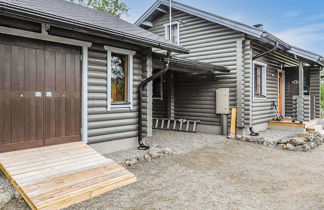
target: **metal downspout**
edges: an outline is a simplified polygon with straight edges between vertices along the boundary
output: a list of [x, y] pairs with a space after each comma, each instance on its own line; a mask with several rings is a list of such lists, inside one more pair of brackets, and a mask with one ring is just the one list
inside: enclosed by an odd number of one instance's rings
[[[279, 44], [279, 42], [276, 42], [273, 48], [265, 52], [259, 54], [253, 57], [252, 60], [253, 61], [270, 53], [274, 51], [278, 48]], [[251, 124], [250, 125], [249, 131], [250, 129], [250, 136], [258, 136], [259, 134], [260, 133], [256, 133], [253, 128], [253, 122], [252, 124], [253, 119], [253, 116], [251, 116], [252, 118], [252, 122], [250, 119]], [[251, 109], [250, 111], [253, 113]]]
[[263, 56], [265, 56], [265, 55], [270, 53], [274, 51], [278, 48], [279, 44], [279, 42], [276, 42], [273, 48], [265, 52], [259, 54], [253, 57], [252, 60], [253, 61]]
[[145, 145], [143, 142], [142, 120], [142, 96], [144, 87], [150, 82], [164, 74], [167, 70], [168, 71], [170, 63], [170, 53], [172, 52], [168, 52], [166, 55], [166, 57], [164, 59], [164, 66], [160, 71], [153, 75], [147, 78], [140, 83], [138, 87], [138, 145], [139, 143], [138, 149], [141, 150], [147, 150], [151, 147]]

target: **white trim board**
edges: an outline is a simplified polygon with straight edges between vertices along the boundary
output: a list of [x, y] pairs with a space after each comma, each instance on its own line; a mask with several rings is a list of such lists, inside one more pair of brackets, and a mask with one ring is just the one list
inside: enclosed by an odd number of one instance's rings
[[[120, 48], [117, 48], [109, 46], [104, 46], [104, 49], [107, 50], [107, 111], [111, 111], [111, 109], [128, 109], [132, 110], [133, 108], [133, 57], [136, 53], [136, 51], [129, 50]], [[111, 54], [113, 53], [117, 53], [125, 55], [129, 56], [128, 57], [128, 64], [129, 62], [128, 69], [128, 97], [128, 103], [126, 104], [112, 104], [111, 101]]]
[[[267, 98], [267, 64], [265, 63], [260, 62], [256, 61], [253, 61], [252, 66], [252, 95], [253, 101], [264, 100], [268, 99]], [[263, 70], [262, 78], [264, 82], [262, 84], [262, 92], [265, 97], [255, 97], [254, 94], [254, 69], [255, 65], [263, 66], [262, 67], [262, 72]]]
[[[180, 45], [180, 23], [179, 21], [178, 21], [171, 22], [171, 25], [177, 25], [177, 30], [178, 36], [177, 43], [175, 44]], [[166, 23], [165, 25], [164, 23], [164, 27], [165, 39], [168, 40], [168, 34], [170, 33], [167, 33], [167, 29], [169, 25], [170, 27], [170, 23]], [[171, 36], [169, 41], [171, 42]], [[171, 26], [170, 29], [171, 31]]]
[[83, 48], [82, 46], [82, 117], [81, 115], [82, 121], [82, 131], [81, 133], [83, 142], [88, 143], [88, 48], [84, 46]]
[[28, 31], [24, 30], [11, 28], [7, 27], [0, 26], [0, 33], [3, 34], [18, 36], [28, 38], [46, 41], [71, 45], [85, 47], [91, 47], [92, 43], [68, 38], [61, 37], [45, 34]]
[[[285, 93], [286, 95], [285, 91], [285, 87], [286, 77], [285, 71], [277, 69], [279, 70], [277, 70], [278, 78], [278, 85], [277, 83], [278, 89], [278, 96], [279, 94], [279, 73], [282, 73], [283, 77], [283, 83], [282, 88], [283, 88], [282, 92], [283, 90], [282, 101], [282, 116], [285, 117]], [[279, 103], [278, 101], [278, 105], [279, 107]]]

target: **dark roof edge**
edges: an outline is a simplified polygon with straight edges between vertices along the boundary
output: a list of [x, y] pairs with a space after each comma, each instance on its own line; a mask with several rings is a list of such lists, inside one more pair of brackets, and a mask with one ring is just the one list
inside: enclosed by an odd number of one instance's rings
[[4, 14], [7, 12], [10, 14], [14, 14], [20, 12], [26, 15], [32, 15], [36, 17], [68, 24], [74, 27], [78, 27], [80, 28], [93, 30], [113, 35], [119, 37], [123, 41], [129, 41], [133, 43], [137, 43], [141, 45], [153, 47], [165, 50], [180, 53], [189, 53], [189, 50], [182, 47], [171, 44], [163, 43], [155, 40], [137, 36], [132, 34], [126, 33], [94, 25], [85, 23], [84, 22], [76, 21], [72, 19], [64, 18], [54, 15], [33, 10], [3, 2], [0, 2], [0, 13]]
[[[227, 73], [231, 71], [226, 67], [217, 65], [216, 65], [209, 63], [199, 61], [195, 60], [188, 59], [175, 56], [171, 56], [170, 61], [172, 64], [176, 64], [184, 66], [189, 66], [192, 68], [198, 69], [200, 71], [209, 71], [214, 72], [214, 71]], [[159, 53], [153, 52], [153, 58], [162, 59], [165, 57], [164, 55]]]
[[[172, 6], [176, 9], [193, 15], [207, 20], [213, 22], [217, 23], [246, 34], [258, 39], [263, 42], [269, 43], [273, 45], [277, 43], [279, 44], [279, 48], [290, 53], [304, 58], [317, 63], [322, 66], [324, 66], [324, 57], [320, 55], [291, 45], [281, 40], [275, 36], [266, 31], [235, 21], [219, 16], [213, 14], [205, 11], [200, 10], [184, 4], [174, 1], [173, 0]], [[140, 26], [161, 4], [167, 6], [169, 5], [167, 0], [157, 0], [135, 23], [136, 26]]]
[[[261, 36], [263, 31], [254, 27], [235, 21], [204, 11], [192, 7], [178, 2], [177, 1], [173, 1], [171, 6], [175, 9], [180, 10], [185, 12], [210, 21], [212, 22], [216, 22], [223, 25], [227, 26], [230, 28], [241, 31], [250, 35], [257, 36]], [[134, 24], [139, 27], [151, 13], [155, 11], [158, 7], [162, 5], [169, 6], [169, 4], [167, 0], [157, 0]]]

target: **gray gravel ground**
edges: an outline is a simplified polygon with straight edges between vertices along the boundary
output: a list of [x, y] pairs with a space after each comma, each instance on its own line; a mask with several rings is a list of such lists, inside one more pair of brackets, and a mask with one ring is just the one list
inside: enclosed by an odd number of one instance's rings
[[[266, 147], [255, 144], [231, 140], [223, 138], [218, 140], [215, 135], [197, 134], [186, 134], [188, 139], [195, 139], [212, 142], [195, 148], [191, 147], [184, 151], [174, 155], [137, 165], [129, 170], [138, 177], [138, 182], [68, 208], [69, 210], [90, 209], [194, 209], [280, 209], [312, 209], [316, 210], [324, 209], [324, 147], [320, 146], [314, 151], [305, 153], [289, 152]], [[13, 201], [3, 209], [22, 209], [26, 208], [25, 204]], [[177, 139], [183, 137], [183, 133], [171, 132], [170, 138]]]
[[[182, 152], [207, 144], [212, 143], [225, 138], [219, 135], [201, 134], [184, 132], [179, 132], [160, 130], [154, 130], [153, 137], [145, 138], [144, 139], [145, 144], [151, 146], [150, 151], [154, 152], [159, 151], [163, 148], [167, 147], [171, 149], [176, 152]], [[107, 158], [112, 159], [118, 162], [122, 161], [129, 158], [137, 157], [144, 154], [149, 151], [141, 151], [136, 148], [133, 149], [106, 154], [105, 155]]]

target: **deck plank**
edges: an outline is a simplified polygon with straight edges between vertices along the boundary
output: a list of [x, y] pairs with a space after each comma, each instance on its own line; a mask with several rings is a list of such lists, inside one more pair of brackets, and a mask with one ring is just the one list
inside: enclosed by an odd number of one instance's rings
[[106, 158], [87, 145], [81, 142], [72, 143], [32, 149], [4, 153], [0, 153], [0, 167], [1, 169], [32, 209], [60, 209], [92, 198], [99, 195], [123, 186], [136, 182], [136, 177], [120, 165], [111, 160]]

